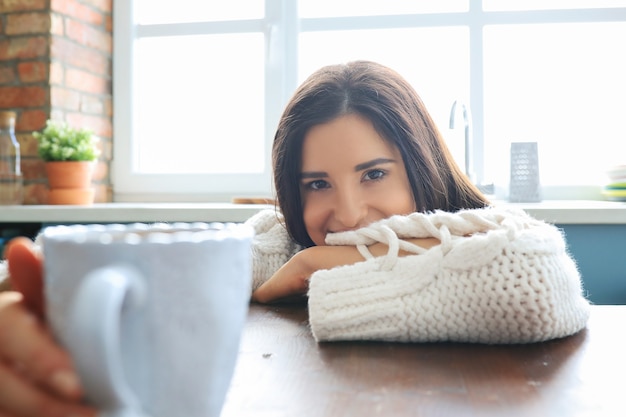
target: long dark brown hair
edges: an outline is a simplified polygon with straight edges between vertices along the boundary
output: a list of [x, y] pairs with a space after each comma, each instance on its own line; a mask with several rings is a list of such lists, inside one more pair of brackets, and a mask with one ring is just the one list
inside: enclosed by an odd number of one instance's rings
[[338, 117], [347, 114], [357, 114], [370, 120], [379, 134], [400, 151], [406, 168], [417, 210], [424, 212], [440, 209], [453, 212], [461, 209], [485, 207], [490, 203], [458, 167], [435, 124], [414, 88], [398, 73], [382, 65], [367, 61], [357, 61], [349, 63], [324, 67], [310, 76], [296, 91], [282, 114], [273, 143], [273, 165], [276, 196], [290, 236], [298, 243], [306, 247], [314, 245], [306, 230], [303, 218], [303, 205], [300, 187], [300, 178], [303, 140], [311, 127], [329, 122]]

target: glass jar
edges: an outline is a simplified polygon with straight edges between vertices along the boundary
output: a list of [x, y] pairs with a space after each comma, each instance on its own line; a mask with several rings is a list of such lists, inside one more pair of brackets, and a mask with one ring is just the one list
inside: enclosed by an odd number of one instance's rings
[[15, 127], [16, 113], [12, 111], [0, 111], [0, 205], [11, 205], [22, 204], [23, 194], [23, 180], [21, 171], [20, 146], [15, 137]]

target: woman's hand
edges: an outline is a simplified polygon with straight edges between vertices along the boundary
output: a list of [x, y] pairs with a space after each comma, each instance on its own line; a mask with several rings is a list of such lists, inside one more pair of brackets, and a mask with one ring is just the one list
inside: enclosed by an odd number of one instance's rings
[[268, 280], [259, 287], [252, 295], [252, 300], [262, 303], [277, 301], [305, 295], [307, 291], [309, 278], [316, 271], [322, 269], [329, 269], [336, 266], [354, 263], [364, 260], [355, 247], [343, 246], [315, 246], [302, 250], [296, 254], [287, 262]]
[[[266, 303], [304, 296], [308, 289], [309, 278], [316, 270], [329, 269], [343, 265], [349, 265], [365, 260], [355, 246], [315, 246], [300, 251], [295, 255], [253, 293], [252, 298], [255, 302]], [[440, 243], [436, 238], [422, 238], [420, 239], [406, 239], [410, 242], [425, 248], [429, 248]], [[373, 256], [380, 256], [387, 253], [388, 245], [377, 243], [367, 247]], [[404, 256], [410, 254], [400, 250], [399, 256]]]
[[81, 404], [82, 391], [68, 354], [55, 343], [44, 322], [42, 271], [42, 260], [34, 253], [30, 239], [18, 238], [11, 241], [5, 253], [9, 263], [12, 291], [0, 293], [0, 416], [36, 417], [95, 416], [96, 411]]

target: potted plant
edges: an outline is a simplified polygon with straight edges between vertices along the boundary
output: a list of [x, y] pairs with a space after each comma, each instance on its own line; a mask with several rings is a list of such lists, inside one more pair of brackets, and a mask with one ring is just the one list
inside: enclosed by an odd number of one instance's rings
[[92, 132], [86, 129], [75, 129], [62, 122], [48, 120], [44, 129], [40, 132], [34, 132], [33, 136], [38, 142], [38, 154], [45, 162], [45, 167], [50, 189], [48, 199], [48, 204], [93, 204], [95, 190], [90, 186], [95, 162], [99, 155], [99, 151], [97, 147], [97, 139]]

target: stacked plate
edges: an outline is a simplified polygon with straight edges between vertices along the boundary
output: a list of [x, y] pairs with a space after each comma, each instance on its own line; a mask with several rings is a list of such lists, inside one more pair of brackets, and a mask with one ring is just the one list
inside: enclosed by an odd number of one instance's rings
[[619, 165], [610, 168], [607, 172], [609, 179], [609, 183], [603, 187], [603, 194], [608, 200], [619, 201], [626, 201], [626, 165]]

